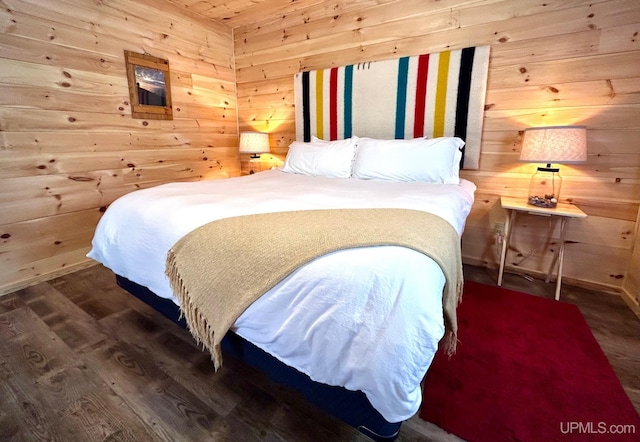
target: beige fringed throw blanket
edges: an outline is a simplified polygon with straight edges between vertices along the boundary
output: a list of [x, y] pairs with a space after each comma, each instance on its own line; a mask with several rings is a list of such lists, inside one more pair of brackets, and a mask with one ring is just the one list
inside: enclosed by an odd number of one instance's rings
[[457, 331], [456, 308], [461, 296], [463, 283], [460, 239], [454, 228], [440, 217], [420, 211], [401, 209], [335, 209], [286, 212], [243, 216], [214, 221], [198, 228], [180, 239], [168, 252], [166, 272], [192, 335], [210, 351], [216, 370], [222, 365], [220, 342], [231, 326], [250, 304], [299, 267], [315, 258], [337, 250], [360, 247], [394, 245], [414, 249], [432, 258], [442, 269], [446, 278], [443, 299], [446, 332], [444, 340], [447, 351], [451, 354], [455, 351]]

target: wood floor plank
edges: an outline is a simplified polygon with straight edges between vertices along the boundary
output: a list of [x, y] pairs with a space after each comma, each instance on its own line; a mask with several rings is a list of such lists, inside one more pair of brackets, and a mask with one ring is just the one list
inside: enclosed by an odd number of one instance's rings
[[[81, 422], [73, 417], [80, 415], [87, 416], [87, 397], [116, 397], [84, 363], [64, 342], [51, 332], [48, 326], [27, 306], [0, 315], [4, 331], [0, 348], [2, 385], [0, 399], [0, 440], [104, 440], [115, 435], [131, 434], [128, 429], [133, 428], [141, 436], [148, 432], [133, 412], [112, 402], [111, 407], [101, 406], [99, 412], [92, 414]], [[125, 416], [125, 420], [114, 418], [118, 413]], [[101, 434], [95, 434], [98, 428]]]
[[163, 437], [175, 440], [183, 438], [190, 440], [206, 440], [210, 438], [213, 425], [218, 416], [215, 412], [173, 379], [168, 376], [138, 349], [122, 341], [108, 339], [90, 348], [82, 349], [80, 353], [90, 367], [141, 416], [145, 422]]
[[77, 305], [70, 301], [51, 285], [47, 284], [41, 284], [24, 289], [20, 292], [25, 303], [70, 347], [75, 349], [87, 346], [106, 338], [107, 336], [95, 319]]
[[280, 396], [285, 398], [284, 404], [277, 408], [271, 418], [270, 422], [287, 441], [313, 442], [318, 440], [347, 441], [366, 441], [371, 440], [355, 429], [342, 423], [335, 418], [322, 412], [314, 406], [305, 402], [301, 397], [289, 396], [285, 393], [279, 392]]
[[0, 296], [0, 314], [13, 310], [17, 308], [25, 306], [23, 301], [18, 293], [14, 293], [4, 296]]
[[186, 389], [209, 407], [218, 415], [225, 416], [229, 414], [245, 396], [246, 391], [239, 392], [233, 390], [219, 381], [208, 353], [204, 353], [197, 345], [189, 333], [168, 320], [163, 326], [158, 325], [165, 321], [153, 321], [135, 310], [128, 310], [101, 320], [101, 325], [116, 332], [119, 340], [135, 346], [136, 350], [142, 353], [146, 359], [152, 360], [161, 371]]
[[[196, 345], [189, 333], [116, 285], [114, 275], [104, 267], [96, 266], [0, 298], [0, 440], [23, 441], [46, 440], [81, 441], [106, 440], [186, 440], [302, 442], [323, 440], [340, 441], [367, 441], [365, 436], [304, 400], [298, 393], [271, 381], [262, 373], [229, 357], [216, 374], [209, 355]], [[640, 321], [617, 296], [569, 286], [564, 284], [561, 301], [577, 304], [635, 407], [640, 411]], [[458, 438], [415, 416], [404, 424], [398, 442], [418, 441], [459, 442]], [[503, 287], [553, 299], [555, 285], [509, 273], [504, 278]], [[465, 278], [495, 286], [497, 270], [465, 266]]]
[[214, 440], [235, 441], [240, 440], [250, 442], [260, 442], [264, 441], [275, 442], [285, 442], [289, 439], [284, 439], [270, 428], [260, 427], [252, 425], [247, 426], [246, 422], [238, 418], [235, 414], [228, 416], [216, 423], [214, 430]]
[[154, 434], [150, 432], [144, 424], [130, 408], [111, 390], [105, 387], [96, 389], [80, 398], [65, 411], [64, 417], [65, 427], [71, 429], [77, 429], [79, 434], [75, 437], [69, 437], [69, 440], [98, 441], [112, 440], [133, 442], [143, 440], [153, 440], [157, 438]]
[[27, 397], [22, 397], [20, 390], [16, 391], [6, 380], [0, 388], [1, 397], [0, 398], [0, 440], [23, 441], [43, 441], [58, 440], [58, 430], [51, 425], [57, 421], [54, 411], [39, 400], [38, 394], [31, 392]]
[[[15, 360], [7, 349], [3, 338], [0, 346], [0, 440], [22, 441], [45, 440], [54, 440], [56, 432], [50, 423], [55, 421], [53, 411], [42, 401], [39, 393], [32, 385], [24, 384], [20, 376], [22, 369], [22, 363]], [[0, 321], [7, 319], [0, 317]]]

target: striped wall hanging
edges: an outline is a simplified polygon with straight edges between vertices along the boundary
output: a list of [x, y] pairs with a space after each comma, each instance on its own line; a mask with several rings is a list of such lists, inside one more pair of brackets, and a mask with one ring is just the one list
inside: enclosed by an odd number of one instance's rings
[[457, 136], [466, 141], [463, 168], [476, 170], [479, 166], [480, 149], [489, 59], [489, 45], [382, 61], [378, 61], [297, 73], [294, 78], [296, 125], [296, 140], [310, 141], [312, 135], [327, 140], [345, 139], [355, 135], [383, 139], [395, 139], [424, 137]]

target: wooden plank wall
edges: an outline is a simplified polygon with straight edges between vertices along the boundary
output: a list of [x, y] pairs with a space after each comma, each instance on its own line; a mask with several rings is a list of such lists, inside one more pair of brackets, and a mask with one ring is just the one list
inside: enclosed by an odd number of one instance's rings
[[[529, 126], [579, 124], [588, 126], [588, 163], [560, 168], [565, 180], [560, 199], [575, 203], [589, 215], [588, 219], [571, 223], [565, 263], [565, 277], [583, 283], [621, 290], [627, 278], [629, 287], [637, 288], [638, 268], [628, 268], [633, 249], [640, 195], [640, 3], [636, 0], [581, 0], [541, 2], [532, 0], [363, 0], [355, 2], [297, 1], [284, 12], [280, 2], [266, 0], [251, 24], [234, 28], [240, 130], [253, 129], [271, 132], [271, 146], [278, 146], [274, 153], [285, 155], [290, 142], [294, 140], [293, 77], [295, 72], [486, 44], [492, 47], [480, 170], [463, 172], [462, 176], [476, 183], [479, 191], [463, 239], [464, 258], [467, 263], [495, 267], [498, 260], [495, 229], [505, 216], [498, 204], [500, 195], [524, 197], [536, 166], [518, 162], [521, 131]], [[540, 240], [550, 230], [557, 239], [557, 231], [543, 218], [525, 218], [519, 222], [507, 263], [534, 274], [546, 271], [556, 244]]]
[[[171, 181], [210, 179], [240, 175], [240, 164], [237, 151], [237, 114], [232, 32], [230, 28], [187, 15], [161, 0], [111, 0], [98, 2], [81, 0], [1, 0], [0, 18], [0, 294], [91, 264], [85, 257], [97, 222], [106, 206], [119, 196], [136, 189]], [[171, 121], [131, 119], [123, 50], [143, 52], [169, 60], [175, 118]]]

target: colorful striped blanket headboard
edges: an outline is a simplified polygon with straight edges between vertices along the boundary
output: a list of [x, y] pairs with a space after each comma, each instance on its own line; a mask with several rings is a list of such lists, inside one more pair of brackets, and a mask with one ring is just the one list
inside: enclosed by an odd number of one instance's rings
[[294, 79], [297, 140], [310, 141], [312, 135], [328, 140], [344, 139], [355, 135], [383, 139], [397, 139], [423, 137], [457, 136], [466, 141], [463, 168], [474, 169], [479, 167], [480, 149], [489, 59], [489, 46], [482, 46], [382, 61], [369, 62], [327, 69], [297, 73]]

